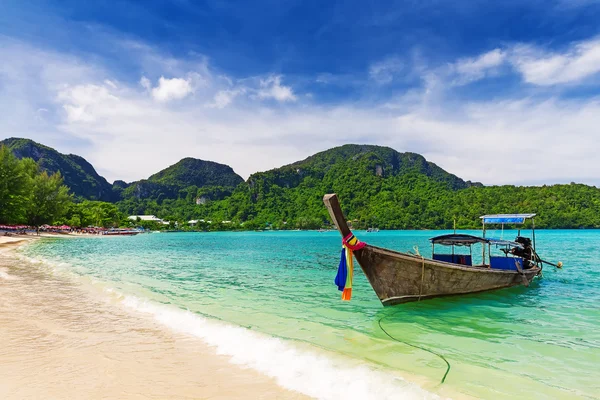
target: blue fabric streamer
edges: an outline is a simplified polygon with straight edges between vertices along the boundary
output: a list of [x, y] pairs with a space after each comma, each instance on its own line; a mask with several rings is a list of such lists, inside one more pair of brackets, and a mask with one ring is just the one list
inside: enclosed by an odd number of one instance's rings
[[342, 247], [340, 262], [337, 274], [335, 278], [335, 283], [338, 287], [338, 291], [343, 291], [345, 287], [347, 276], [348, 271], [347, 270], [346, 255], [345, 253], [346, 249]]

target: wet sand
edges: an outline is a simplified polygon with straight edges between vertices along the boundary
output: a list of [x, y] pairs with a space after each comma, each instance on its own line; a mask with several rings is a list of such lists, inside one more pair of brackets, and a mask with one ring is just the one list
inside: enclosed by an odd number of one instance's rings
[[142, 315], [133, 314], [95, 295], [80, 284], [15, 258], [14, 247], [32, 238], [0, 237], [0, 399], [251, 399], [300, 399], [306, 396], [282, 388], [272, 379], [252, 370], [231, 364], [226, 357], [217, 355], [213, 349], [197, 338], [171, 332]]

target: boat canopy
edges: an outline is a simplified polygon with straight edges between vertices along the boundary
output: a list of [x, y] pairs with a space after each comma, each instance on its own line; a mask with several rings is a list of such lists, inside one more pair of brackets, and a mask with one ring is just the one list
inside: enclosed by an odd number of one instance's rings
[[522, 244], [517, 242], [500, 239], [490, 238], [486, 240], [488, 241], [488, 243], [498, 246], [507, 246], [512, 247], [523, 248]]
[[469, 246], [478, 243], [489, 244], [498, 246], [523, 247], [521, 243], [501, 239], [491, 238], [485, 238], [477, 236], [465, 234], [445, 234], [430, 239], [432, 244], [438, 244], [446, 246]]
[[484, 224], [523, 224], [525, 220], [529, 218], [533, 218], [536, 214], [530, 213], [528, 214], [499, 214], [485, 215], [480, 217], [483, 221]]
[[464, 234], [445, 234], [430, 239], [432, 244], [439, 244], [447, 246], [469, 246], [476, 243], [489, 243], [489, 240], [485, 238], [472, 235]]

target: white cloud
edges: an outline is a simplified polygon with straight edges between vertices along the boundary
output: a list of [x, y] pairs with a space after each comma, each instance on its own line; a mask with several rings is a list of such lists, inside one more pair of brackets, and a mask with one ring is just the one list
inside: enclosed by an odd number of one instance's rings
[[244, 88], [229, 90], [222, 90], [216, 93], [214, 97], [214, 102], [211, 104], [209, 104], [209, 107], [217, 108], [221, 109], [226, 107], [231, 104], [236, 97], [246, 92]]
[[147, 77], [143, 76], [140, 79], [139, 84], [147, 91], [151, 91], [152, 87], [152, 83], [151, 82]]
[[506, 58], [506, 53], [499, 49], [495, 49], [473, 58], [464, 58], [459, 60], [451, 66], [451, 71], [459, 76], [454, 82], [458, 84], [464, 84], [481, 79], [491, 73], [494, 73], [499, 66], [503, 64]]
[[461, 59], [448, 65], [447, 69], [442, 68], [437, 70], [437, 74], [451, 77], [453, 85], [464, 85], [488, 77], [497, 75], [503, 65], [510, 64], [518, 74], [520, 74], [524, 82], [538, 86], [548, 86], [583, 83], [588, 78], [600, 73], [600, 37], [573, 44], [563, 52], [550, 52], [536, 46], [525, 44], [518, 44], [492, 50], [475, 57]]
[[372, 64], [369, 68], [369, 78], [374, 81], [380, 84], [388, 84], [392, 82], [403, 69], [404, 65], [400, 59], [396, 57], [392, 57]]
[[70, 122], [92, 122], [96, 121], [97, 108], [110, 106], [112, 108], [119, 107], [119, 99], [109, 91], [116, 89], [116, 85], [105, 84], [104, 86], [91, 84], [79, 85], [72, 87], [67, 87], [59, 91], [57, 98], [62, 105], [67, 114], [67, 120]]
[[291, 101], [295, 101], [296, 97], [291, 87], [287, 86], [283, 86], [281, 83], [281, 76], [269, 76], [268, 78], [260, 80], [260, 89], [258, 89], [257, 94], [260, 99], [266, 99], [271, 98], [281, 102]]
[[530, 99], [466, 103], [452, 113], [447, 111], [440, 115], [434, 115], [419, 111], [400, 118], [399, 123], [403, 131], [410, 132], [423, 143], [423, 154], [449, 171], [465, 179], [475, 180], [490, 184], [545, 182], [550, 183], [580, 181], [597, 184], [599, 180], [593, 176], [600, 171], [600, 165], [594, 161], [593, 149], [598, 148], [599, 140], [590, 128], [600, 122], [600, 104], [599, 100], [583, 101], [563, 101], [553, 98], [543, 101]]
[[173, 100], [183, 99], [193, 91], [191, 81], [187, 79], [175, 78], [168, 79], [161, 76], [156, 87], [153, 88], [151, 92], [154, 99], [160, 102], [167, 102]]
[[[247, 79], [238, 87], [235, 79], [222, 79], [201, 64], [159, 60], [156, 65], [147, 62], [142, 70], [152, 77], [169, 76], [189, 82], [192, 89], [201, 83], [203, 87], [174, 105], [154, 100], [143, 87], [153, 90], [150, 78], [128, 83], [116, 79], [114, 74], [102, 67], [64, 54], [42, 51], [30, 46], [3, 46], [3, 61], [0, 65], [0, 131], [7, 136], [23, 136], [57, 147], [61, 152], [81, 154], [110, 180], [119, 179], [130, 181], [147, 177], [184, 157], [196, 157], [228, 164], [246, 178], [250, 173], [277, 167], [306, 157], [317, 151], [346, 143], [367, 143], [391, 146], [400, 151], [414, 151], [463, 178], [491, 184], [511, 183], [584, 181], [599, 184], [600, 168], [595, 151], [600, 143], [593, 127], [600, 126], [600, 100], [544, 98], [540, 99], [515, 98], [498, 101], [452, 102], [435, 91], [442, 80], [430, 77], [422, 91], [414, 90], [392, 108], [374, 104], [340, 102], [336, 105], [316, 105], [282, 85], [282, 77], [274, 76], [261, 80]], [[260, 91], [267, 93], [261, 98], [272, 98], [286, 103], [275, 106], [266, 102], [248, 101], [248, 96], [261, 99]], [[45, 108], [44, 118], [34, 118], [39, 108]]]
[[580, 82], [585, 79], [600, 72], [600, 37], [577, 43], [562, 53], [547, 52], [541, 49], [527, 45], [516, 46], [513, 50], [511, 61], [518, 72], [522, 74], [524, 81], [535, 85], [546, 86]]

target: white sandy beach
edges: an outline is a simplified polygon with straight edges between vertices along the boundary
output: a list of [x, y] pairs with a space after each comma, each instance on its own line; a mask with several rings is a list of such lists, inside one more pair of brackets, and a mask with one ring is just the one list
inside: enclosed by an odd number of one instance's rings
[[299, 399], [305, 396], [281, 388], [275, 381], [254, 371], [231, 364], [226, 357], [215, 354], [215, 350], [196, 338], [171, 332], [142, 316], [138, 316], [95, 296], [79, 284], [16, 258], [14, 248], [35, 237], [2, 237], [0, 239], [0, 313], [0, 398], [7, 399], [244, 399], [252, 398], [275, 399]]

